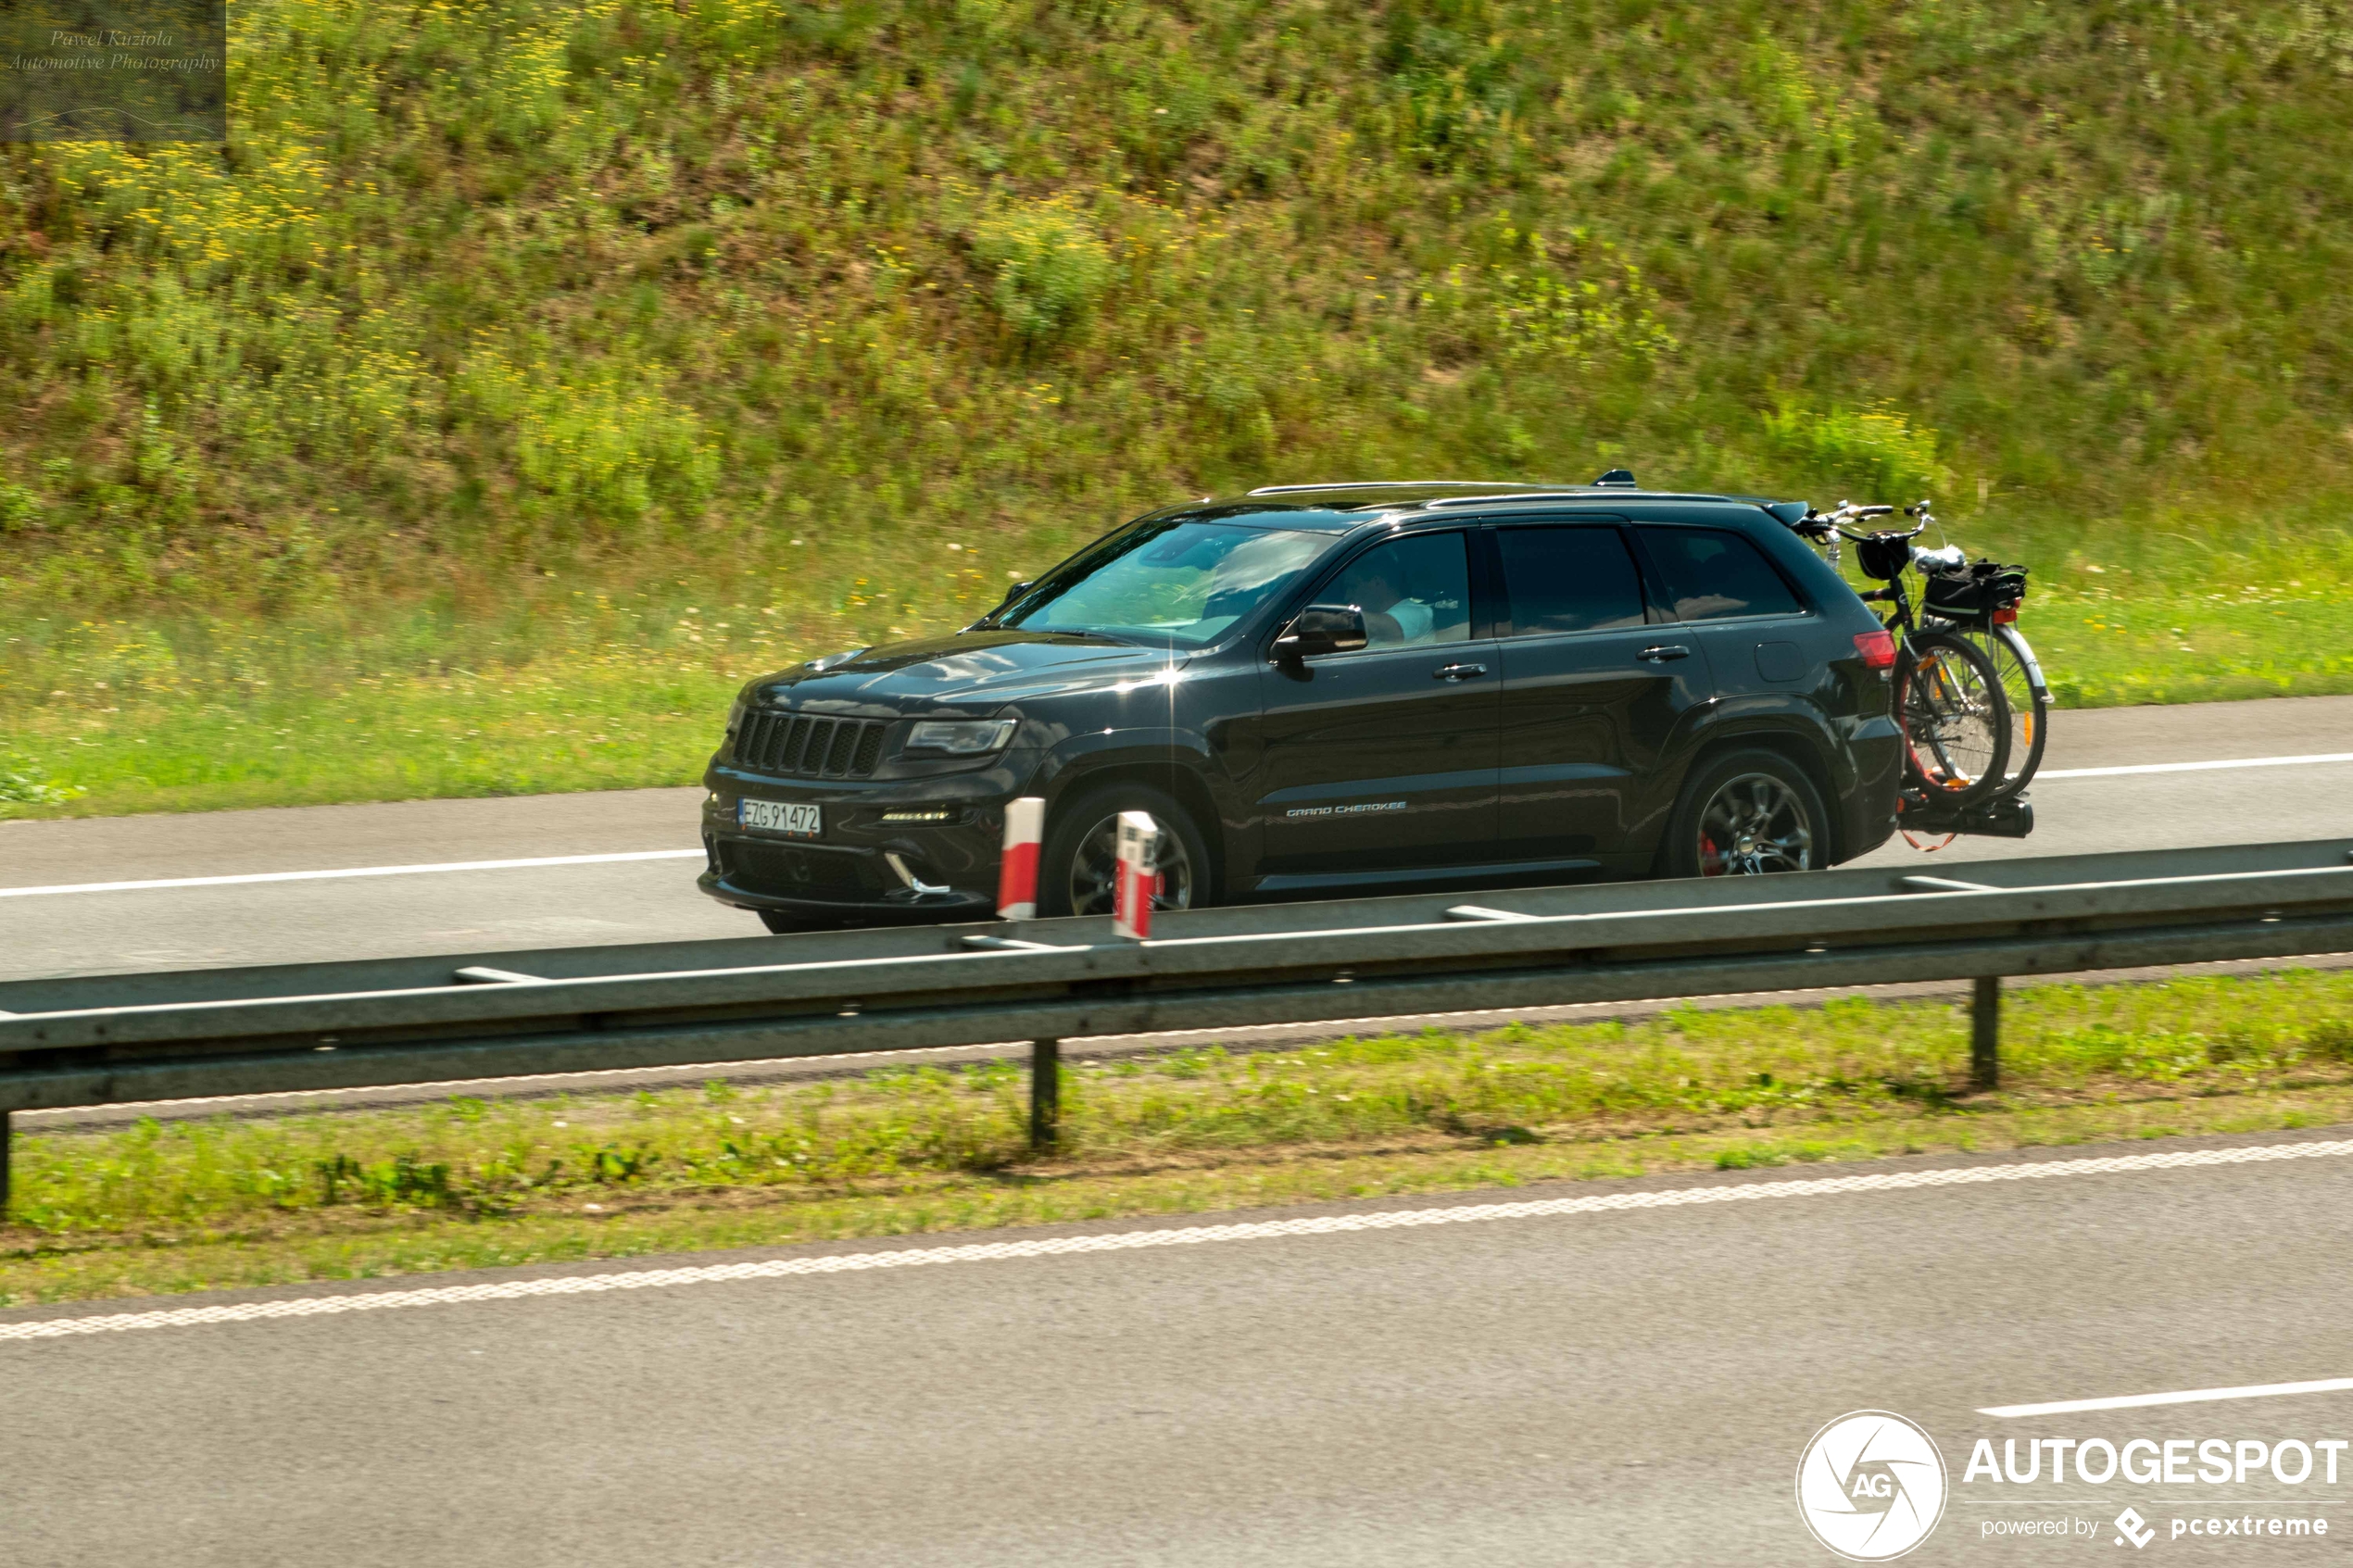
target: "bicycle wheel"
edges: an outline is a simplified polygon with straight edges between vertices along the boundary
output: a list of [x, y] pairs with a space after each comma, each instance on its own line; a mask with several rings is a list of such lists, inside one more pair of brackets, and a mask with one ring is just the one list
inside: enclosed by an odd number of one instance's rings
[[2010, 710], [2010, 746], [2004, 778], [1993, 793], [1997, 798], [2014, 796], [2023, 789], [2039, 767], [2046, 748], [2052, 697], [2032, 648], [2012, 623], [1999, 623], [1988, 628], [1972, 626], [1959, 633], [1987, 657], [1996, 672]]
[[2010, 717], [1998, 675], [1986, 656], [1964, 639], [1947, 633], [1924, 633], [1906, 637], [1897, 672], [1896, 714], [1905, 737], [1906, 771], [1930, 797], [1956, 808], [1982, 803], [2004, 780], [2010, 740]]

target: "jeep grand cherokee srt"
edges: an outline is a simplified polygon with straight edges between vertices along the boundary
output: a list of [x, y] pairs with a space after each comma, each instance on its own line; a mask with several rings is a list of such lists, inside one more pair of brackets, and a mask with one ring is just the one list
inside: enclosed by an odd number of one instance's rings
[[1806, 870], [1861, 856], [1892, 833], [1900, 767], [1883, 632], [1852, 590], [1786, 527], [1804, 504], [1643, 491], [1616, 473], [1592, 485], [1366, 484], [1276, 487], [1151, 512], [1082, 550], [961, 633], [843, 652], [746, 684], [706, 776], [704, 891], [760, 914], [772, 929], [986, 918], [991, 913], [1006, 803], [1034, 794], [1048, 802], [1038, 902], [1041, 915], [1108, 909], [1117, 814], [1140, 809], [1158, 822], [1163, 906], [1395, 890]]

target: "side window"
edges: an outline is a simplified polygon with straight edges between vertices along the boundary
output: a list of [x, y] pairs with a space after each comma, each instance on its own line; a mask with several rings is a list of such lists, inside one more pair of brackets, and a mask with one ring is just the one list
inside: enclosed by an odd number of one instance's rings
[[1636, 570], [1619, 530], [1604, 526], [1499, 528], [1496, 532], [1515, 634], [1598, 630], [1639, 626], [1645, 621], [1643, 600]]
[[1753, 543], [1734, 533], [1702, 529], [1653, 527], [1641, 530], [1643, 545], [1665, 579], [1667, 595], [1679, 619], [1692, 621], [1744, 616], [1802, 613], [1802, 607], [1785, 582]]
[[1403, 537], [1377, 546], [1349, 563], [1316, 596], [1317, 603], [1355, 605], [1365, 615], [1369, 648], [1465, 642], [1469, 636], [1469, 597], [1466, 540], [1460, 532]]

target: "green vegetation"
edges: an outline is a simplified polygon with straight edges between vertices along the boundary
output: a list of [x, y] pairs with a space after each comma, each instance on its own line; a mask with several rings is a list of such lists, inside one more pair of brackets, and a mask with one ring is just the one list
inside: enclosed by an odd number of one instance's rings
[[1694, 0], [1203, 0], [1189, 6], [1070, 0], [236, 0], [228, 146], [63, 144], [0, 149], [0, 812], [33, 813], [687, 780], [736, 677], [786, 657], [963, 621], [1067, 546], [1150, 505], [1265, 480], [1431, 472], [1580, 477], [1622, 461], [1652, 482], [1816, 496], [1936, 495], [1957, 539], [2032, 563], [2053, 673], [2079, 704], [2353, 688], [2352, 433], [2344, 424], [2353, 222], [2353, 23], [2337, 5]]
[[1967, 1012], [1947, 1004], [1839, 1000], [1818, 1010], [1674, 1011], [1653, 1021], [1347, 1040], [1301, 1052], [1235, 1055], [1214, 1048], [1077, 1066], [1065, 1074], [1065, 1150], [1040, 1161], [1025, 1146], [1026, 1070], [1012, 1063], [890, 1071], [843, 1082], [497, 1103], [460, 1098], [429, 1109], [192, 1123], [20, 1137], [12, 1228], [0, 1231], [0, 1303], [117, 1293], [1095, 1217], [1700, 1167], [1737, 1168], [1922, 1151], [2309, 1124], [2353, 1119], [2353, 972], [2288, 972], [2130, 987], [2035, 987], [2007, 1008], [2003, 1093], [1966, 1094]]

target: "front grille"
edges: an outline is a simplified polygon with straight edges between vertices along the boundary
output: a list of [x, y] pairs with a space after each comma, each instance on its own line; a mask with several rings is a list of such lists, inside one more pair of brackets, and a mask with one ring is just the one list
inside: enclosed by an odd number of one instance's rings
[[733, 759], [739, 766], [770, 775], [839, 778], [870, 776], [880, 758], [887, 722], [761, 711], [746, 715], [737, 736]]
[[846, 854], [792, 847], [722, 840], [717, 847], [721, 872], [724, 879], [749, 892], [785, 897], [858, 900], [870, 896], [856, 859]]

